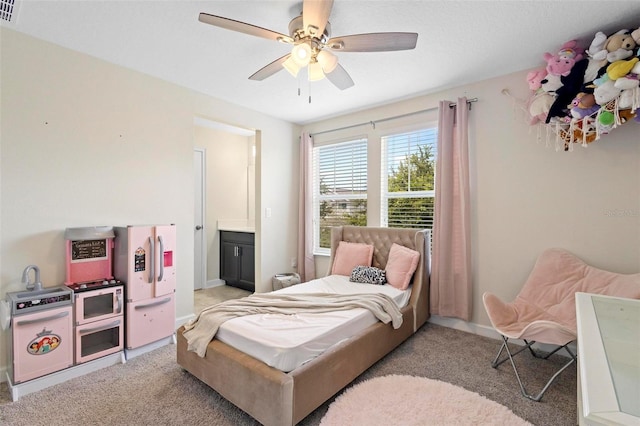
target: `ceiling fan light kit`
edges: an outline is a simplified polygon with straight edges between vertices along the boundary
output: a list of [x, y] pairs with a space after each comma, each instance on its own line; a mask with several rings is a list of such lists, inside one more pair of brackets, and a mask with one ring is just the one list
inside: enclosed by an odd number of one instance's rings
[[316, 61], [309, 64], [308, 69], [308, 77], [309, 81], [317, 81], [321, 80], [326, 77], [325, 76], [322, 67], [320, 63]]
[[313, 54], [312, 49], [310, 43], [304, 42], [298, 42], [293, 48], [291, 52], [291, 56], [296, 63], [301, 67], [307, 66], [310, 62]]
[[376, 52], [415, 49], [418, 33], [370, 33], [330, 38], [331, 27], [328, 20], [333, 4], [333, 0], [304, 0], [302, 13], [291, 20], [288, 27], [289, 35], [283, 34], [247, 23], [205, 13], [200, 13], [199, 18], [201, 22], [234, 31], [293, 45], [291, 52], [265, 66], [249, 77], [249, 79], [260, 81], [285, 68], [292, 76], [297, 77], [300, 70], [307, 66], [308, 81], [319, 81], [325, 77], [339, 89], [344, 90], [355, 84], [345, 69], [338, 64], [338, 57], [329, 50], [349, 52]]

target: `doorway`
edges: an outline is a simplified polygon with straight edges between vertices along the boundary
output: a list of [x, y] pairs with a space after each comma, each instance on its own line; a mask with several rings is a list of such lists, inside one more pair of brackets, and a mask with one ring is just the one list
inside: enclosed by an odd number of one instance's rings
[[240, 221], [255, 223], [256, 195], [255, 153], [253, 148], [256, 144], [256, 131], [240, 128], [200, 117], [194, 117], [194, 124], [194, 266], [194, 290], [207, 290], [212, 287], [216, 287], [226, 284], [220, 278], [220, 259], [219, 226], [221, 222]]

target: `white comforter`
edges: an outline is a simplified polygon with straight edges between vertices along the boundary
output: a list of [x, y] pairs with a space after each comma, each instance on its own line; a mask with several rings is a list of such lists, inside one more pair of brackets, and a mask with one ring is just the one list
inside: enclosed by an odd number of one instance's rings
[[[215, 337], [221, 341], [264, 362], [273, 367], [288, 372], [318, 356], [332, 346], [354, 335], [378, 321], [368, 309], [355, 308], [350, 310], [320, 313], [299, 312], [295, 314], [260, 314], [241, 317], [230, 320], [221, 325]], [[279, 294], [323, 293], [348, 295], [367, 294], [384, 294], [392, 298], [399, 308], [406, 306], [410, 297], [411, 289], [401, 291], [389, 285], [371, 285], [350, 282], [346, 276], [333, 275], [282, 289], [272, 293]]]

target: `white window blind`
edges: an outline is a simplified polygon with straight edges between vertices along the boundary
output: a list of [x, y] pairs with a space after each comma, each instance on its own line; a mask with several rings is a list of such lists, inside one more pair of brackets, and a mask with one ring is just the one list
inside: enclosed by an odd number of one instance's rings
[[408, 228], [431, 229], [433, 225], [435, 190], [437, 135], [437, 126], [406, 133], [390, 135], [382, 138], [381, 211], [382, 226]]
[[329, 253], [331, 226], [352, 225], [367, 226], [367, 139], [317, 147], [313, 148], [314, 224], [314, 252], [319, 253]]

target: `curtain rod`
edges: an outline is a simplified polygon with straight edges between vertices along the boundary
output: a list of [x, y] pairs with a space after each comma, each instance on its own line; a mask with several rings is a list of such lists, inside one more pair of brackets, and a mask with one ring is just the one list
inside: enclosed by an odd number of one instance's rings
[[[396, 119], [402, 118], [419, 114], [436, 110], [439, 108], [437, 107], [433, 107], [431, 108], [425, 109], [412, 112], [400, 115], [388, 117], [372, 121], [360, 123], [338, 128], [312, 133], [310, 136], [313, 136], [348, 129], [370, 124], [374, 129], [376, 124]], [[467, 99], [467, 104], [469, 105], [469, 109], [471, 109], [471, 103], [477, 102], [478, 98]], [[452, 108], [456, 107], [456, 103], [450, 103], [448, 107]]]

